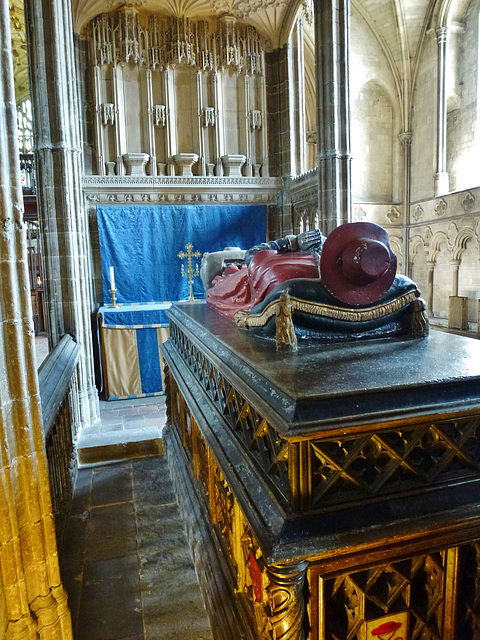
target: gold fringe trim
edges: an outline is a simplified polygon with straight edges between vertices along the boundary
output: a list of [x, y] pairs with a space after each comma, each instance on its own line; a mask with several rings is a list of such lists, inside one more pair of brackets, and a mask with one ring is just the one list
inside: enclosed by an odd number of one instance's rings
[[[396, 311], [416, 300], [419, 294], [418, 290], [407, 292], [387, 303], [374, 306], [367, 309], [350, 309], [346, 310], [340, 307], [310, 302], [292, 297], [290, 299], [292, 307], [292, 311], [301, 311], [308, 314], [339, 320], [354, 322], [362, 322], [369, 321], [383, 317]], [[270, 318], [276, 314], [279, 301], [274, 301], [265, 308], [262, 313], [253, 315], [243, 311], [240, 311], [235, 314], [235, 320], [238, 325], [244, 328], [264, 326]]]

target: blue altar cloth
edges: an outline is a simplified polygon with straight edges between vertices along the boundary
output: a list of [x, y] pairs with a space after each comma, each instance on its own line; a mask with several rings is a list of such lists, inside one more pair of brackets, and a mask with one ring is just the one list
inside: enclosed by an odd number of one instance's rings
[[102, 326], [106, 327], [127, 328], [147, 328], [163, 326], [169, 326], [169, 321], [165, 311], [171, 306], [171, 303], [162, 303], [158, 304], [132, 305], [123, 304], [116, 308], [104, 306], [99, 309], [98, 313], [101, 319]]
[[[228, 246], [237, 246], [245, 250], [266, 240], [266, 205], [229, 205], [98, 205], [96, 209], [102, 272], [103, 302], [108, 306], [110, 299], [109, 267], [113, 265], [114, 269], [117, 302], [127, 304], [185, 300], [189, 298], [188, 260], [178, 258], [179, 252], [186, 252], [187, 242], [192, 244], [194, 253], [198, 251], [200, 255], [191, 259], [191, 265], [195, 273], [203, 253], [221, 250]], [[204, 299], [204, 290], [200, 278], [196, 276], [193, 280], [193, 296], [198, 299]], [[182, 277], [182, 265], [186, 275]]]
[[160, 345], [168, 338], [169, 332], [166, 311], [171, 305], [170, 303], [143, 305], [121, 305], [117, 308], [101, 307], [98, 312], [102, 352], [103, 374], [106, 398], [110, 400], [143, 397], [161, 394], [164, 386], [162, 378], [163, 362], [160, 352]]

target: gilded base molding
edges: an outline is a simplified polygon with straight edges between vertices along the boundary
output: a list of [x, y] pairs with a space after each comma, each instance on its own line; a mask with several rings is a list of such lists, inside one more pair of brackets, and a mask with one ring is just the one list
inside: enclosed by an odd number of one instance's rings
[[193, 477], [190, 465], [177, 432], [168, 425], [163, 432], [163, 439], [171, 476], [174, 484], [179, 506], [185, 525], [189, 545], [207, 611], [211, 622], [212, 632], [215, 640], [259, 640], [255, 623], [249, 612], [247, 604], [242, 601], [242, 594], [235, 593], [236, 586], [228, 553], [221, 539], [215, 532], [210, 522], [208, 502], [201, 486]]

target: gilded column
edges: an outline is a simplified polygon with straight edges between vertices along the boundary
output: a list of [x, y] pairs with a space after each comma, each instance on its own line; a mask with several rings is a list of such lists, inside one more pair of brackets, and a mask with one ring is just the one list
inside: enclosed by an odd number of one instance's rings
[[449, 192], [449, 178], [446, 167], [447, 147], [446, 149], [447, 123], [446, 77], [446, 61], [447, 39], [448, 30], [447, 27], [441, 27], [436, 31], [437, 37], [437, 42], [438, 58], [437, 67], [438, 71], [437, 80], [437, 170], [435, 176], [434, 192], [436, 196]]
[[266, 589], [269, 607], [271, 612], [269, 619], [272, 627], [273, 637], [278, 640], [304, 640], [304, 617], [306, 607], [303, 594], [303, 590], [308, 562], [298, 561], [287, 564], [267, 566], [267, 575], [269, 583]]
[[69, 0], [26, 0], [25, 9], [30, 66], [35, 70], [30, 76], [34, 121], [34, 142], [37, 171], [37, 197], [40, 227], [43, 238], [47, 327], [50, 347], [54, 347], [65, 333], [70, 333], [82, 347], [79, 363], [80, 426], [87, 426], [99, 420], [99, 401], [94, 376], [94, 365], [91, 326], [91, 314], [94, 308], [92, 285], [92, 270], [87, 218], [82, 191], [83, 162], [70, 4]]
[[5, 0], [0, 0], [0, 47], [3, 55], [0, 69], [0, 91], [3, 107], [0, 111], [1, 150], [0, 155], [0, 284], [1, 309], [0, 322], [0, 370], [2, 374], [0, 389], [0, 565], [0, 637], [27, 640], [34, 638], [56, 638], [67, 640], [72, 638], [71, 618], [59, 571], [55, 532], [50, 495], [35, 355], [34, 334], [27, 267], [26, 230], [23, 215], [17, 136], [17, 121], [11, 41], [9, 3]]
[[350, 0], [314, 0], [317, 91], [319, 198], [322, 232], [327, 236], [336, 226], [352, 220], [351, 162], [350, 143], [349, 55], [349, 40]]

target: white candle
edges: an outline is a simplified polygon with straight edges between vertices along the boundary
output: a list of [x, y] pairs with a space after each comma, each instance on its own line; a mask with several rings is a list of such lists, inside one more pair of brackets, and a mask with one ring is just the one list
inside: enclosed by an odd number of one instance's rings
[[114, 290], [115, 288], [114, 269], [114, 266], [110, 266], [110, 284], [111, 290]]

